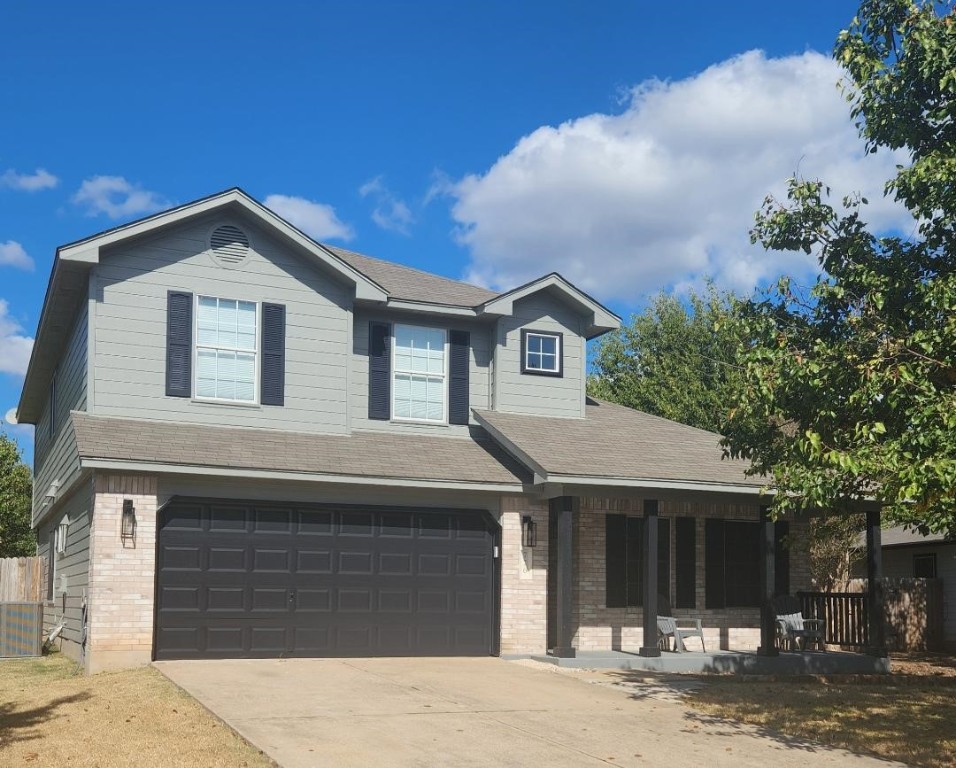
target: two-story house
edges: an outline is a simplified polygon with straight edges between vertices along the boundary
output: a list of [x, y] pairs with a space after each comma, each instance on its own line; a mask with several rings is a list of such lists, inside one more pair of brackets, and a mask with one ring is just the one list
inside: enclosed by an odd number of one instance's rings
[[[577, 649], [641, 648], [653, 654], [642, 606], [653, 615], [661, 593], [680, 614], [704, 617], [713, 646], [756, 646], [763, 589], [758, 555], [770, 523], [760, 520], [760, 481], [745, 475], [744, 463], [723, 460], [716, 435], [585, 397], [587, 341], [620, 326], [617, 316], [555, 273], [501, 294], [316, 242], [236, 188], [58, 248], [16, 417], [36, 426], [34, 522], [49, 568], [46, 626], [62, 625], [63, 648], [92, 671], [173, 658], [403, 655], [572, 654]], [[776, 549], [776, 589], [787, 592], [807, 584], [806, 560], [791, 548]]]

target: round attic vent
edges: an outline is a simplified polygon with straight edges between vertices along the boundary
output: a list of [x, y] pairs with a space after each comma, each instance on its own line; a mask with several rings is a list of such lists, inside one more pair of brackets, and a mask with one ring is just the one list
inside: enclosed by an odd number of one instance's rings
[[248, 255], [250, 246], [248, 238], [242, 230], [232, 225], [223, 225], [216, 228], [210, 236], [210, 245], [214, 259], [223, 266], [230, 267], [235, 266], [243, 262]]

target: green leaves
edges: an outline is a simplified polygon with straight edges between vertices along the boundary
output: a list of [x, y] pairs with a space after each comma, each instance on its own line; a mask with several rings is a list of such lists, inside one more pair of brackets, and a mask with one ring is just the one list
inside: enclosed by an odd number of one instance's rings
[[0, 430], [0, 558], [9, 557], [31, 556], [36, 553], [36, 542], [31, 526], [32, 477], [29, 468], [22, 462], [18, 445]]
[[838, 509], [876, 497], [895, 521], [956, 534], [956, 211], [956, 16], [939, 14], [940, 5], [909, 0], [864, 0], [850, 28], [839, 35], [835, 55], [848, 72], [843, 87], [868, 148], [902, 150], [913, 160], [899, 167], [886, 190], [914, 214], [914, 230], [904, 236], [875, 237], [863, 218], [867, 200], [853, 196], [834, 206], [826, 185], [819, 180], [789, 179], [786, 201], [768, 198], [758, 213], [751, 237], [769, 249], [814, 253], [822, 272], [812, 287], [799, 292], [786, 280], [741, 308], [747, 346], [741, 347], [737, 361], [744, 374], [741, 392], [726, 428], [728, 453], [753, 460], [755, 472], [766, 475], [781, 492], [774, 498], [778, 512], [797, 507]]
[[704, 429], [721, 432], [742, 381], [742, 372], [736, 363], [737, 349], [743, 342], [740, 332], [740, 301], [729, 294], [721, 294], [711, 286], [702, 296], [692, 292], [685, 301], [661, 292], [644, 314], [635, 317], [616, 334], [605, 336], [598, 347], [593, 364], [595, 373], [588, 382], [588, 394]]

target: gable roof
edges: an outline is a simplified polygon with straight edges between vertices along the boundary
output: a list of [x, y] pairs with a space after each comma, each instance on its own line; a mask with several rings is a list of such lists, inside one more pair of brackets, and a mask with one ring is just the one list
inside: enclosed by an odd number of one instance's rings
[[88, 272], [100, 259], [101, 249], [128, 238], [137, 237], [180, 222], [188, 218], [215, 210], [242, 211], [255, 217], [258, 222], [297, 247], [301, 252], [354, 286], [357, 298], [384, 302], [389, 294], [366, 275], [345, 262], [239, 188], [233, 188], [186, 204], [121, 225], [59, 247], [56, 252], [17, 412], [18, 420], [24, 423], [37, 423], [45, 401], [46, 389], [64, 349], [80, 303], [88, 298]]
[[497, 440], [536, 474], [536, 483], [543, 482], [677, 488], [706, 490], [721, 487], [744, 493], [758, 493], [764, 484], [760, 478], [747, 476], [748, 461], [724, 460], [719, 435], [611, 403], [588, 398], [584, 418], [543, 417], [481, 410], [474, 411], [479, 423]]
[[423, 485], [447, 483], [479, 489], [519, 492], [531, 475], [479, 428], [469, 437], [441, 437], [356, 431], [351, 435], [327, 435], [91, 416], [81, 412], [70, 413], [82, 468], [135, 468], [174, 473], [195, 472], [253, 477], [258, 473], [295, 475], [297, 479], [371, 483], [375, 481]]
[[484, 288], [368, 256], [335, 246], [326, 246], [335, 255], [379, 284], [389, 293], [389, 298], [417, 302], [455, 306], [475, 307], [499, 295], [494, 292]]
[[548, 291], [559, 294], [566, 303], [570, 304], [583, 314], [591, 316], [586, 336], [590, 338], [618, 328], [621, 322], [620, 318], [586, 293], [575, 286], [558, 273], [554, 272], [498, 295], [483, 304], [480, 311], [484, 314], [503, 315], [512, 315], [515, 302], [539, 291]]

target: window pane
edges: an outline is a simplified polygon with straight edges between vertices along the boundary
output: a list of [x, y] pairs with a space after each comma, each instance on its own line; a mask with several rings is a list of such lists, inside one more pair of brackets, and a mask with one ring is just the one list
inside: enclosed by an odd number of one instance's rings
[[410, 418], [410, 397], [411, 391], [410, 376], [401, 374], [397, 374], [394, 378], [394, 416], [398, 418]]
[[197, 315], [198, 343], [204, 345], [214, 345], [217, 340], [217, 300], [200, 296]]
[[218, 346], [227, 347], [233, 348], [237, 346], [237, 302], [233, 300], [225, 300], [219, 299], [218, 326]]
[[556, 351], [557, 341], [556, 337], [540, 337], [539, 341], [540, 343], [540, 348], [543, 353], [550, 355], [555, 355]]
[[411, 405], [410, 416], [414, 419], [427, 419], [427, 381], [425, 377], [419, 376], [413, 376], [411, 379]]
[[542, 370], [557, 371], [557, 362], [555, 354], [543, 354], [541, 357], [541, 366]]
[[216, 397], [224, 399], [235, 399], [236, 356], [234, 352], [223, 351], [219, 350], [217, 358], [217, 392]]
[[542, 349], [541, 344], [542, 340], [540, 336], [529, 335], [527, 338], [528, 351], [531, 353], [540, 353]]
[[241, 401], [250, 402], [254, 401], [255, 393], [255, 359], [254, 355], [242, 354], [237, 354], [236, 359], [236, 399]]
[[530, 351], [527, 357], [526, 367], [530, 369], [539, 370], [542, 368], [542, 359], [540, 353], [532, 353]]
[[202, 349], [198, 351], [197, 360], [197, 374], [196, 395], [199, 397], [216, 397], [216, 355], [215, 351]]
[[427, 410], [426, 418], [430, 420], [441, 421], [444, 417], [444, 380], [439, 378], [430, 378], [427, 383]]

